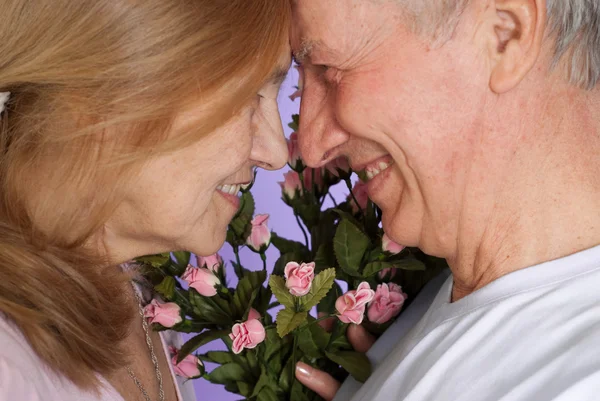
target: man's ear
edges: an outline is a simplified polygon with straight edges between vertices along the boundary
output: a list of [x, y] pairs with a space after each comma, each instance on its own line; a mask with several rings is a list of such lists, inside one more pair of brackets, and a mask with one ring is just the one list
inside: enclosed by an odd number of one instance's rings
[[492, 69], [490, 79], [490, 89], [498, 94], [506, 92], [512, 89], [522, 80], [535, 64], [540, 53], [545, 32], [547, 14], [546, 9], [546, 0], [494, 0], [495, 15], [490, 27], [494, 31], [489, 33], [491, 38], [489, 51], [492, 61]]

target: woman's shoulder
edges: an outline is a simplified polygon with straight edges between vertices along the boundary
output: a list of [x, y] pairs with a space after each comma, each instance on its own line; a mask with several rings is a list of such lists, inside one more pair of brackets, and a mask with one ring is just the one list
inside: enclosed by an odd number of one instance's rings
[[60, 377], [53, 372], [40, 360], [18, 328], [0, 312], [0, 401], [26, 400], [31, 401], [76, 401], [123, 401], [121, 397], [107, 393], [100, 398], [89, 393], [83, 392], [68, 381]]

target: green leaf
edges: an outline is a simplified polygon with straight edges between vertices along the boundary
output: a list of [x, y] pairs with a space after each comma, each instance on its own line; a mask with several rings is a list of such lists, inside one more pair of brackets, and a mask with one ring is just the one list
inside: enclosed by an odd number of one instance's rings
[[243, 367], [235, 363], [228, 363], [216, 368], [210, 373], [207, 374], [206, 377], [210, 382], [217, 384], [221, 384], [225, 385], [229, 383], [235, 383], [241, 381], [245, 381], [249, 378]]
[[335, 303], [339, 297], [344, 293], [338, 283], [334, 281], [332, 287], [324, 298], [317, 304], [317, 312], [323, 312], [329, 314], [335, 313]]
[[254, 397], [258, 395], [263, 389], [264, 387], [268, 385], [271, 380], [266, 370], [263, 368], [261, 372], [261, 374], [255, 386], [253, 391], [250, 396], [250, 397]]
[[310, 401], [308, 397], [304, 392], [304, 387], [299, 381], [295, 380], [294, 381], [291, 389], [290, 400], [297, 401]]
[[332, 243], [327, 244], [321, 243], [318, 248], [314, 259], [315, 267], [315, 271], [319, 272], [325, 269], [336, 265], [336, 260], [334, 254], [333, 247]]
[[229, 305], [218, 296], [210, 297], [202, 297], [195, 289], [190, 289], [188, 293], [191, 305], [192, 305], [194, 314], [208, 322], [216, 324], [227, 325], [232, 324], [233, 320], [227, 309], [229, 309]]
[[266, 386], [265, 386], [259, 394], [258, 393], [257, 401], [279, 401], [279, 399], [276, 394], [270, 387]]
[[369, 245], [370, 241], [368, 237], [356, 226], [344, 218], [339, 225], [334, 238], [334, 248], [336, 257], [341, 268], [348, 274], [355, 277], [359, 276], [359, 269], [363, 256]]
[[248, 273], [239, 281], [233, 296], [234, 318], [236, 320], [240, 320], [244, 318], [251, 307], [253, 302], [256, 297], [266, 278], [266, 271], [253, 271]]
[[294, 363], [294, 357], [289, 357], [282, 371], [278, 382], [279, 386], [285, 393], [289, 393], [292, 381], [294, 377], [295, 368]]
[[[323, 356], [323, 355], [313, 338], [309, 326], [301, 329], [297, 336], [297, 344], [300, 349], [304, 352], [304, 354], [310, 358], [319, 358]], [[312, 324], [311, 326], [316, 326], [316, 324]]]
[[393, 262], [393, 267], [403, 270], [414, 271], [422, 271], [426, 269], [426, 267], [424, 263], [415, 258], [410, 257], [399, 260]]
[[378, 273], [378, 272], [388, 268], [396, 268], [395, 264], [388, 262], [379, 261], [375, 261], [370, 263], [366, 265], [364, 270], [363, 273], [363, 277], [367, 278]]
[[211, 361], [218, 364], [222, 365], [233, 362], [233, 355], [231, 352], [227, 351], [210, 351], [205, 354], [205, 356]]
[[236, 382], [237, 385], [239, 390], [239, 394], [245, 397], [247, 397], [252, 393], [252, 389], [251, 385], [245, 382], [240, 381]]
[[232, 220], [229, 226], [233, 233], [235, 238], [228, 238], [228, 242], [235, 246], [235, 244], [243, 245], [247, 236], [249, 233], [250, 223], [254, 215], [255, 207], [254, 198], [250, 192], [244, 192], [240, 199], [240, 207], [236, 215]]
[[310, 309], [319, 303], [327, 294], [332, 287], [336, 276], [336, 272], [334, 268], [329, 268], [316, 275], [313, 281], [310, 292], [306, 295], [300, 298], [302, 309], [306, 311], [310, 311]]
[[176, 282], [174, 277], [170, 276], [166, 276], [161, 283], [154, 287], [155, 291], [162, 295], [162, 296], [168, 300], [172, 300], [174, 296]]
[[143, 263], [148, 264], [154, 267], [158, 268], [170, 263], [171, 262], [170, 253], [162, 253], [164, 254], [149, 255], [136, 258], [136, 261]]
[[308, 250], [305, 245], [299, 242], [290, 240], [279, 236], [276, 233], [272, 232], [271, 238], [271, 242], [280, 252], [280, 254], [292, 253], [303, 254], [307, 253]]
[[327, 358], [343, 367], [347, 371], [357, 380], [362, 383], [364, 383], [368, 379], [371, 374], [372, 368], [371, 363], [365, 354], [353, 351], [340, 351], [336, 352], [326, 352]]
[[175, 258], [176, 262], [177, 265], [184, 270], [186, 269], [188, 264], [189, 264], [191, 255], [190, 252], [184, 251], [177, 251], [172, 253]]
[[277, 332], [281, 338], [288, 334], [295, 329], [301, 324], [306, 321], [307, 317], [307, 312], [295, 312], [291, 309], [287, 308], [280, 311], [279, 312], [276, 319], [277, 325]]
[[266, 330], [266, 335], [265, 348], [266, 346], [264, 357], [264, 361], [268, 361], [282, 349], [284, 345], [284, 341], [277, 333], [276, 328], [270, 328]]
[[283, 277], [272, 275], [269, 280], [269, 285], [272, 291], [278, 302], [288, 308], [295, 308], [295, 299], [293, 295], [291, 295], [288, 289], [285, 285], [285, 281]]
[[189, 355], [200, 347], [210, 342], [220, 338], [229, 334], [229, 331], [225, 330], [221, 330], [217, 331], [205, 331], [195, 336], [189, 340], [182, 346], [177, 355], [178, 355], [177, 359], [178, 363], [182, 361], [185, 357]]

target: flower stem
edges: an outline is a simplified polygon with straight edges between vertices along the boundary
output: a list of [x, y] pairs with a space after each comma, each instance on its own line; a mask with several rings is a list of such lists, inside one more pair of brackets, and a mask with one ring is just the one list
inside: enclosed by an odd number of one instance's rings
[[263, 262], [263, 271], [266, 271], [267, 267], [266, 260], [267, 260], [266, 255], [264, 251], [261, 251], [260, 254], [261, 259]]
[[329, 196], [336, 208], [338, 205], [335, 199], [332, 195], [331, 193], [328, 193]]
[[241, 266], [241, 263], [239, 253], [239, 248], [238, 246], [234, 246], [233, 249], [236, 259], [236, 264], [237, 262], [238, 266]]
[[306, 326], [310, 326], [311, 325], [327, 319], [335, 317], [337, 315], [327, 315], [320, 317], [309, 323], [308, 322]]
[[361, 214], [364, 214], [364, 212], [362, 208], [356, 198], [352, 190], [352, 185], [350, 180], [349, 178], [345, 180], [348, 189], [349, 189], [351, 197], [355, 203]]
[[309, 245], [308, 237], [306, 232], [297, 214], [294, 214], [297, 222], [303, 234], [305, 241], [306, 246], [308, 247]]

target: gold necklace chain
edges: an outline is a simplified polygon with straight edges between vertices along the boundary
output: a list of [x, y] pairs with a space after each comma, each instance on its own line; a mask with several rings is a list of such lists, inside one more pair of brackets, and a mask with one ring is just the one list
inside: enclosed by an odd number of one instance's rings
[[[144, 312], [142, 308], [142, 300], [133, 282], [131, 284], [138, 302], [139, 314], [142, 320], [142, 326], [145, 333], [146, 340], [146, 344], [149, 350], [152, 362], [154, 366], [155, 374], [159, 387], [159, 401], [164, 401], [165, 397], [164, 396], [163, 382], [162, 375], [159, 368], [158, 360], [154, 351], [154, 348], [150, 337], [148, 324], [144, 316]], [[146, 401], [152, 401], [146, 390], [131, 368], [127, 366], [127, 371], [129, 375], [141, 392], [145, 400]]]

